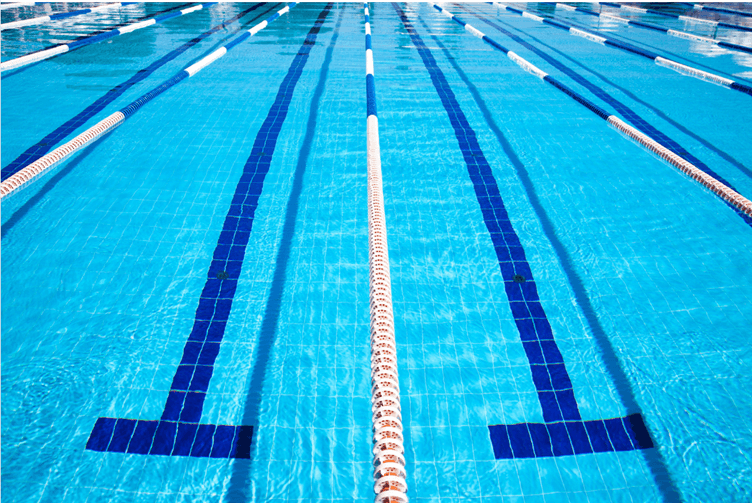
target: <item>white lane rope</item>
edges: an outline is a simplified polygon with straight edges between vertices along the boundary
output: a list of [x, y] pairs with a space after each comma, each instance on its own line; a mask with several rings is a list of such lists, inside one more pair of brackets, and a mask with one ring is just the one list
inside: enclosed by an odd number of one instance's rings
[[389, 264], [380, 153], [370, 21], [368, 5], [364, 3], [366, 47], [367, 137], [369, 238], [370, 327], [373, 440], [374, 488], [376, 503], [408, 503], [407, 492], [403, 429], [400, 402], [400, 395]]
[[0, 30], [13, 29], [44, 23], [56, 20], [65, 19], [79, 15], [102, 11], [129, 5], [136, 3], [137, 2], [126, 2], [124, 3], [118, 2], [90, 8], [74, 12], [53, 14], [46, 16], [44, 16], [0, 24]]

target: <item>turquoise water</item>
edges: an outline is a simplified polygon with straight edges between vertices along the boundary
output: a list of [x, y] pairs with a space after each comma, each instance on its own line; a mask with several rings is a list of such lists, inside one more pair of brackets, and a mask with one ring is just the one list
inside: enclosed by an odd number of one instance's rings
[[[254, 426], [249, 459], [105, 452], [85, 448], [99, 418], [160, 419], [197, 316], [202, 290], [243, 170], [286, 75], [325, 4], [301, 4], [195, 76], [170, 88], [96, 143], [2, 203], [2, 501], [372, 501], [364, 35], [362, 3], [333, 3], [294, 89], [264, 181], [230, 311], [201, 414], [201, 424]], [[446, 79], [487, 161], [527, 260], [584, 421], [642, 414], [655, 448], [532, 458], [496, 459], [488, 426], [546, 422], [494, 249], [455, 131], [415, 43], [391, 3], [370, 4], [409, 491], [411, 501], [462, 500], [484, 502], [749, 501], [752, 478], [752, 345], [752, 228], [716, 196], [622, 135], [577, 102], [530, 74], [426, 4], [399, 4]], [[443, 6], [612, 114], [615, 99], [749, 197], [752, 193], [751, 96], [676, 73], [646, 60], [485, 4]], [[110, 90], [171, 51], [255, 4], [221, 4], [10, 72], [2, 76], [2, 168]], [[750, 86], [752, 79], [751, 55], [535, 4], [527, 5]], [[142, 4], [92, 16], [2, 32], [2, 61], [170, 8], [174, 4]], [[283, 4], [264, 4], [185, 50], [116, 97], [65, 138], [70, 138], [132, 101], [281, 8]], [[604, 11], [688, 31], [693, 26], [604, 7]], [[752, 46], [750, 36], [701, 28], [697, 33]], [[483, 21], [490, 21], [566, 66], [567, 71]], [[23, 18], [45, 15], [43, 5], [15, 10]], [[611, 96], [607, 102], [572, 71]]]

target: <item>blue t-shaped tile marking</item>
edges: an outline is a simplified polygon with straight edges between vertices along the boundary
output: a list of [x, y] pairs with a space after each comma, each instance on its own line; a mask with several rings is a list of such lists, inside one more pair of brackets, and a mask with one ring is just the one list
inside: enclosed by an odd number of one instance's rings
[[496, 459], [547, 457], [611, 451], [625, 451], [654, 447], [640, 413], [623, 418], [583, 421], [581, 416], [563, 358], [559, 350], [539, 297], [529, 264], [519, 238], [510, 221], [490, 166], [479, 145], [475, 134], [454, 95], [442, 71], [410, 21], [398, 5], [393, 3], [426, 68], [452, 124], [469, 173], [482, 214], [496, 253], [502, 275], [509, 304], [526, 353], [545, 422], [488, 426]]
[[294, 59], [279, 89], [274, 103], [257, 136], [236, 189], [208, 270], [206, 283], [200, 298], [192, 331], [184, 348], [183, 356], [174, 377], [162, 416], [159, 420], [142, 420], [119, 418], [98, 418], [88, 440], [86, 448], [93, 451], [160, 455], [224, 458], [249, 458], [254, 426], [248, 425], [237, 426], [200, 424], [204, 402], [231, 309], [253, 223], [254, 216], [280, 132], [296, 86], [318, 34], [333, 5], [329, 3], [321, 12]]

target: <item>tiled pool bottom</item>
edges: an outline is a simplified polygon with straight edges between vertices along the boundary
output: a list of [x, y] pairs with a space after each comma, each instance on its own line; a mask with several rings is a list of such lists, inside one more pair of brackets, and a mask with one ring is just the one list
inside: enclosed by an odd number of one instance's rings
[[[362, 4], [301, 4], [196, 75], [163, 92], [103, 139], [2, 203], [2, 487], [4, 501], [373, 501], [366, 182], [366, 102]], [[370, 4], [409, 492], [413, 501], [747, 501], [752, 431], [749, 419], [750, 227], [715, 195], [619, 134], [582, 105], [526, 72], [426, 4]], [[489, 5], [442, 5], [598, 105], [646, 122], [746, 195], [752, 193], [752, 147], [744, 142], [749, 96], [695, 79]], [[67, 134], [77, 134], [241, 34], [284, 6], [266, 3], [194, 43], [188, 42], [257, 4], [221, 4], [3, 75], [2, 167], [118, 85], [180, 46], [186, 49], [127, 88]], [[556, 8], [556, 15], [740, 81], [752, 65], [737, 54], [706, 51], [707, 47]], [[133, 20], [171, 7], [155, 3], [129, 13]], [[192, 439], [169, 445], [172, 424]], [[14, 49], [3, 32], [3, 61]], [[515, 41], [484, 19], [519, 37]], [[114, 22], [103, 14], [100, 30]]]

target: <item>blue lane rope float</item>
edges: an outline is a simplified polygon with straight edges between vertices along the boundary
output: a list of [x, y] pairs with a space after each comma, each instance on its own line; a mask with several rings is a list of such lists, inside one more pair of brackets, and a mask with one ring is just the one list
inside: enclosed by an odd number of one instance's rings
[[294, 7], [297, 3], [290, 3], [285, 7], [222, 47], [195, 63], [189, 66], [122, 109], [116, 112], [85, 131], [70, 141], [35, 161], [0, 183], [0, 198], [5, 198], [81, 149], [116, 127], [150, 101], [171, 87], [185, 79], [194, 76], [204, 68], [221, 58], [230, 50], [245, 40], [254, 35]]
[[672, 14], [652, 9], [648, 9], [608, 2], [598, 2], [602, 5], [605, 5], [610, 7], [622, 9], [628, 11], [640, 13], [647, 13], [680, 20], [694, 22], [699, 22], [709, 24], [734, 30], [752, 32], [752, 27], [737, 25], [728, 23], [690, 16]]
[[373, 57], [369, 8], [364, 2], [366, 65], [367, 127], [368, 224], [369, 242], [370, 329], [372, 402], [374, 489], [376, 503], [408, 503], [404, 451], [404, 438], [401, 412], [396, 343], [395, 337], [386, 224], [383, 191]]
[[121, 7], [135, 4], [139, 2], [119, 2], [95, 7], [68, 12], [53, 14], [45, 16], [21, 20], [0, 24], [0, 30], [13, 29], [24, 27], [77, 16]]
[[[258, 430], [258, 424], [223, 425], [201, 423], [206, 399], [230, 316], [236, 302], [235, 298], [261, 197], [277, 146], [284, 148], [284, 142], [280, 142], [280, 133], [286, 120], [294, 93], [322, 27], [334, 4], [329, 2], [320, 13], [294, 58], [263, 123], [256, 136], [238, 181], [205, 276], [206, 280], [198, 302], [194, 322], [172, 381], [161, 417], [157, 420], [104, 417], [97, 418], [86, 445], [86, 450], [113, 453], [190, 457], [251, 459], [252, 439]], [[253, 355], [258, 358], [260, 345]]]
[[639, 27], [661, 32], [671, 36], [689, 40], [703, 42], [716, 45], [728, 49], [752, 53], [752, 47], [727, 42], [686, 32], [671, 29], [657, 25], [629, 19], [601, 12], [597, 12], [579, 7], [570, 6], [566, 4], [557, 3], [556, 6], [570, 11], [579, 12]]
[[558, 20], [539, 16], [524, 10], [515, 8], [499, 2], [487, 2], [493, 5], [496, 5], [514, 13], [535, 21], [544, 23], [568, 31], [573, 35], [581, 37], [594, 42], [624, 50], [636, 55], [652, 60], [660, 66], [669, 68], [682, 74], [717, 84], [752, 96], [752, 86], [735, 81], [731, 79], [695, 68], [661, 56], [650, 51], [610, 38], [599, 32], [577, 28], [571, 25]]
[[732, 9], [716, 7], [697, 4], [687, 3], [683, 3], [690, 6], [696, 10], [705, 10], [713, 12], [717, 12], [747, 17], [752, 17], [752, 12], [741, 11]]
[[[124, 82], [117, 85], [76, 115], [34, 144], [3, 168], [0, 173], [1, 181], [6, 179], [43, 156], [54, 148], [57, 144], [133, 86], [147, 78], [158, 69], [201, 41], [236, 21], [247, 14], [265, 5], [264, 3], [259, 3], [228, 19], [166, 54], [141, 70]], [[249, 22], [254, 22], [280, 4], [273, 4], [266, 12], [259, 15]]]
[[165, 13], [147, 20], [134, 23], [126, 26], [111, 30], [65, 44], [58, 45], [47, 49], [32, 53], [4, 62], [0, 64], [0, 72], [14, 69], [34, 63], [68, 52], [118, 36], [125, 34], [184, 15], [218, 4], [218, 2], [210, 2], [173, 12]]
[[467, 31], [502, 52], [524, 70], [540, 78], [566, 94], [606, 121], [621, 133], [637, 142], [675, 167], [708, 188], [725, 201], [736, 208], [748, 224], [752, 213], [752, 202], [734, 190], [675, 153], [654, 139], [621, 120], [621, 119], [598, 106], [524, 59], [438, 5], [433, 4], [434, 8], [462, 26]]

